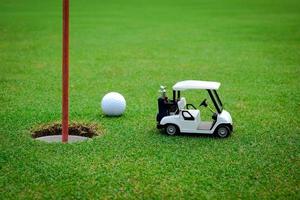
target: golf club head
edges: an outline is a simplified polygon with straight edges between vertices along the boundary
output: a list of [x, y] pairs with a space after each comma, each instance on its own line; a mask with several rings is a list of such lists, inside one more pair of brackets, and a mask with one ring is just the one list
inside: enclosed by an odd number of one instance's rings
[[162, 93], [166, 93], [166, 86], [162, 86], [161, 84], [159, 92]]

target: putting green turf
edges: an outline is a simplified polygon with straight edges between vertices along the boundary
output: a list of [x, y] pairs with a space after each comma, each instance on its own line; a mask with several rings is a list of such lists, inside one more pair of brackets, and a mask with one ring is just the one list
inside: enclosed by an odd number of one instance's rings
[[[48, 144], [32, 140], [30, 136], [31, 127], [60, 120], [61, 70], [61, 1], [1, 0], [0, 5], [0, 193], [0, 199], [73, 197], [77, 198], [162, 199], [172, 198], [179, 199], [268, 198], [299, 199], [299, 185], [300, 82], [300, 2], [296, 0], [241, 1], [237, 0], [135, 1], [71, 1], [71, 41], [70, 116], [73, 121], [94, 122], [105, 127], [105, 134], [90, 141], [77, 144]], [[157, 131], [155, 121], [159, 85], [164, 84], [170, 88], [175, 82], [186, 79], [215, 80], [222, 82], [220, 93], [226, 109], [231, 112], [234, 122], [234, 134], [226, 140], [208, 137], [182, 136], [169, 137]], [[126, 97], [128, 107], [124, 116], [117, 118], [102, 117], [99, 104], [102, 96], [109, 91], [118, 91]], [[188, 102], [197, 104], [205, 97], [195, 93], [186, 93]]]

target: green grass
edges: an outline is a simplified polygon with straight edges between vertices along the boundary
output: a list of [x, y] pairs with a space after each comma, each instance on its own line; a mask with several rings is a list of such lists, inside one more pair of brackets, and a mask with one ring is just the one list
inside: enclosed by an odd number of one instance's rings
[[[251, 1], [239, 0], [213, 0], [113, 1], [71, 1], [71, 48], [70, 116], [73, 121], [95, 122], [105, 128], [106, 134], [90, 141], [77, 144], [46, 144], [30, 139], [30, 127], [60, 120], [61, 110], [61, 1], [1, 0], [0, 5], [0, 193], [0, 199], [86, 198], [121, 199], [221, 199], [225, 198], [266, 199], [299, 199], [300, 177], [299, 173], [300, 93], [300, 3], [296, 0], [255, 0]], [[186, 79], [215, 80], [222, 82], [220, 93], [226, 108], [233, 116], [235, 130], [231, 137], [223, 140], [209, 137], [177, 136], [169, 137], [157, 131], [155, 121], [159, 85], [164, 84], [170, 88], [175, 82]], [[126, 97], [128, 107], [124, 116], [117, 118], [104, 118], [99, 105], [102, 97], [107, 91], [118, 91]], [[187, 94], [189, 102], [197, 103], [203, 100], [204, 96]]]

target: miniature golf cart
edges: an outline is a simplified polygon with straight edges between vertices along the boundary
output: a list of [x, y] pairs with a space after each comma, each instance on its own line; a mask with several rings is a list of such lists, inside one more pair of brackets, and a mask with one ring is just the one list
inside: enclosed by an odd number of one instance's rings
[[[162, 96], [158, 100], [158, 104], [159, 112], [157, 115], [157, 128], [161, 129], [163, 128], [168, 135], [174, 135], [177, 133], [184, 133], [207, 134], [213, 134], [219, 137], [224, 138], [229, 136], [233, 129], [232, 120], [231, 115], [227, 111], [223, 109], [222, 103], [217, 93], [218, 88], [221, 86], [219, 82], [202, 81], [188, 80], [186, 81], [177, 82], [173, 87], [173, 97], [170, 101], [167, 97], [165, 87], [161, 86], [161, 90]], [[205, 99], [201, 102], [199, 106], [208, 107], [212, 112], [212, 121], [202, 121], [200, 111], [194, 105], [186, 103], [186, 99], [184, 97], [180, 97], [180, 93], [186, 90], [207, 90], [208, 93], [214, 105], [215, 111], [207, 105], [207, 99]]]

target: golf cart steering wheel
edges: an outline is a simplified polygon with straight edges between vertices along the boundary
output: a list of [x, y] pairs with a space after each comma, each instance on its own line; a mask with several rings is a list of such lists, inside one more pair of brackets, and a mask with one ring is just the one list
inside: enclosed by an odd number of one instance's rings
[[202, 106], [207, 107], [208, 105], [206, 101], [208, 100], [206, 99], [204, 99], [200, 104], [199, 106], [201, 107]]

